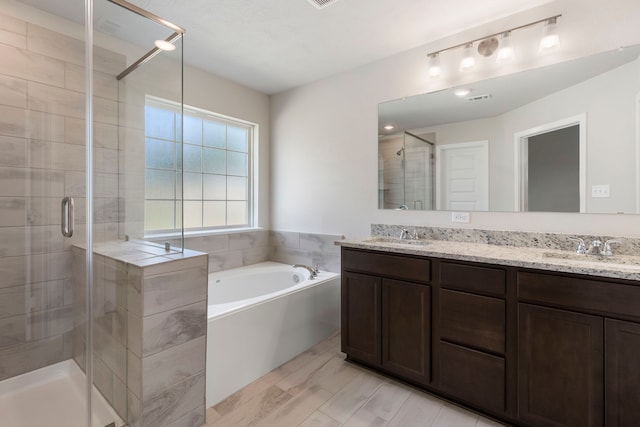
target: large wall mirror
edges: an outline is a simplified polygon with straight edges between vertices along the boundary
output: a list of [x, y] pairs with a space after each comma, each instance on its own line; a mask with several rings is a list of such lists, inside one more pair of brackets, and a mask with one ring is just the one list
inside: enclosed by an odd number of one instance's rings
[[379, 209], [482, 211], [526, 211], [604, 213], [640, 213], [640, 45], [638, 45], [448, 89], [379, 104], [378, 156], [379, 168]]

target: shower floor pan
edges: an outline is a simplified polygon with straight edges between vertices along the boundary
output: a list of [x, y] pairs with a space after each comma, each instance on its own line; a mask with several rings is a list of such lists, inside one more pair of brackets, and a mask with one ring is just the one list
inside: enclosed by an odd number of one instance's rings
[[[86, 427], [85, 397], [86, 393], [85, 375], [73, 360], [68, 360], [9, 379], [0, 382], [0, 425], [15, 427], [32, 427], [36, 426], [59, 427]], [[94, 387], [93, 412], [92, 427], [103, 427], [115, 422], [115, 427], [122, 427], [124, 424], [117, 414]]]

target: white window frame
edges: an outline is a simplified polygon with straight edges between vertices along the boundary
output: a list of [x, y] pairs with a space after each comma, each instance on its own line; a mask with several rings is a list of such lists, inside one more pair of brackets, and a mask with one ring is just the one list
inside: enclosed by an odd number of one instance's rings
[[[182, 177], [182, 193], [179, 198], [175, 196], [175, 202], [182, 202], [182, 224], [177, 224], [175, 229], [147, 229], [144, 225], [144, 234], [145, 238], [180, 236], [183, 231], [180, 227], [184, 229], [184, 235], [197, 235], [212, 234], [237, 230], [256, 229], [258, 216], [257, 212], [258, 164], [257, 160], [259, 125], [249, 121], [228, 116], [196, 107], [185, 105], [172, 101], [146, 94], [145, 101], [145, 106], [151, 105], [155, 107], [170, 110], [182, 117], [184, 114], [193, 115], [200, 118], [230, 125], [246, 127], [248, 131], [247, 186], [247, 224], [240, 224], [191, 228], [184, 228], [184, 173], [182, 164], [178, 170], [178, 165], [174, 165], [174, 173], [180, 173]], [[183, 119], [181, 136], [176, 134], [173, 142], [177, 144], [184, 143], [184, 121]], [[147, 199], [147, 193], [145, 187], [145, 201], [154, 199]], [[144, 170], [146, 175], [147, 167], [145, 162]], [[201, 213], [204, 217], [204, 206]], [[145, 130], [145, 142], [147, 137]], [[177, 215], [173, 219], [177, 221]]]

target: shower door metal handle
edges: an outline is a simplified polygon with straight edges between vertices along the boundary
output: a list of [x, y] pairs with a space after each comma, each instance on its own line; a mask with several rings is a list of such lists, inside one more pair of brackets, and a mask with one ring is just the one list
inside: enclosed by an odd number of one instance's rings
[[67, 197], [62, 198], [61, 209], [61, 231], [64, 237], [72, 237], [74, 229], [74, 201], [72, 197]]

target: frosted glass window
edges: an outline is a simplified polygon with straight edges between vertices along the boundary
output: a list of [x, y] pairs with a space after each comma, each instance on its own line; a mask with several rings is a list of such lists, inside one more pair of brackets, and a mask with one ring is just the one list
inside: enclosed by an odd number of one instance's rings
[[202, 228], [202, 201], [190, 201], [184, 200], [184, 225], [185, 229]]
[[227, 225], [240, 225], [248, 223], [247, 202], [243, 202], [229, 201], [227, 204]]
[[188, 115], [184, 115], [184, 142], [191, 144], [202, 145], [202, 119]]
[[144, 216], [145, 220], [144, 222], [146, 230], [171, 230], [175, 228], [174, 219], [174, 201], [156, 201], [149, 200], [145, 201]]
[[204, 227], [217, 227], [226, 225], [225, 206], [227, 202], [221, 201], [204, 201], [203, 204], [203, 217]]
[[173, 170], [175, 167], [175, 143], [171, 141], [162, 140], [147, 138], [145, 142], [145, 167], [150, 168], [169, 169]]
[[169, 199], [173, 200], [175, 196], [174, 180], [175, 172], [171, 171], [155, 170], [148, 169], [145, 173], [145, 199]]
[[149, 233], [179, 231], [182, 226], [189, 231], [215, 228], [252, 226], [252, 162], [253, 138], [255, 125], [188, 106], [182, 106], [147, 95], [145, 110], [145, 151], [144, 156], [145, 170], [145, 231]]
[[202, 156], [201, 157], [202, 147], [188, 144], [184, 144], [183, 150], [184, 164], [183, 162], [184, 171], [201, 172]]
[[227, 149], [235, 151], [248, 152], [248, 131], [246, 128], [242, 128], [229, 126], [227, 128]]
[[203, 131], [204, 137], [203, 139], [204, 145], [217, 148], [226, 148], [226, 125], [224, 124], [205, 120], [203, 123]]
[[150, 106], [145, 106], [145, 136], [165, 139], [170, 140], [174, 140], [176, 135], [175, 130], [175, 113], [167, 110]]
[[227, 151], [227, 174], [231, 175], [244, 176], [248, 176], [247, 164], [248, 158], [247, 154], [235, 152]]
[[227, 200], [247, 200], [248, 189], [247, 186], [247, 179], [240, 177], [235, 177], [227, 176]]
[[207, 173], [222, 174], [227, 173], [226, 168], [226, 151], [218, 149], [204, 148], [203, 151], [203, 171]]
[[227, 177], [224, 175], [215, 175], [203, 174], [203, 200], [226, 200], [226, 183]]
[[202, 200], [202, 174], [198, 173], [184, 173], [183, 184], [184, 182], [184, 191], [183, 198], [186, 200]]

